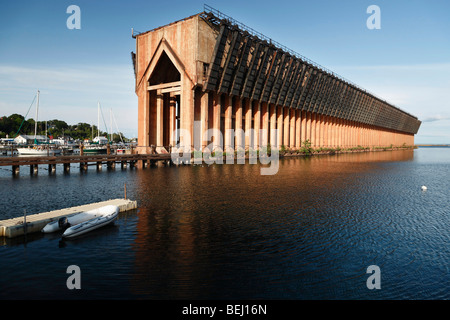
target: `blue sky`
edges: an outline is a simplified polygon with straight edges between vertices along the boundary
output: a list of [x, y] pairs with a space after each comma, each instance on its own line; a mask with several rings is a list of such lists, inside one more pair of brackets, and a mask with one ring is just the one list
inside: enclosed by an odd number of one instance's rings
[[[97, 124], [97, 104], [99, 100], [109, 126], [109, 110], [112, 110], [120, 131], [129, 137], [137, 136], [137, 100], [134, 90], [134, 80], [130, 52], [135, 50], [135, 41], [131, 36], [131, 29], [146, 31], [201, 12], [205, 3], [209, 5], [383, 98], [424, 121], [416, 138], [416, 143], [450, 143], [450, 10], [450, 1], [410, 1], [405, 0], [387, 1], [367, 0], [267, 1], [215, 1], [152, 1], [60, 0], [38, 1], [0, 1], [0, 116], [18, 113], [25, 115], [37, 90], [41, 92], [39, 120], [61, 119], [72, 125], [81, 122]], [[370, 15], [365, 11], [369, 5], [379, 5], [381, 12], [381, 30], [369, 30], [365, 24]], [[65, 25], [70, 15], [66, 13], [67, 7], [73, 4], [81, 8], [81, 30], [69, 30]]]

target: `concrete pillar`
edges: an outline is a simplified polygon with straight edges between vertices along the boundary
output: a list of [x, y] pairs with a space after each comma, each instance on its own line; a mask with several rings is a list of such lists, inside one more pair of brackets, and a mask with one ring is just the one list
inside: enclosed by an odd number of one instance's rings
[[176, 97], [172, 94], [170, 95], [169, 108], [169, 140], [171, 145], [174, 146], [177, 144], [176, 137]]
[[301, 117], [301, 143], [303, 146], [303, 142], [306, 141], [307, 137], [307, 133], [306, 135], [307, 129], [307, 119], [306, 112], [304, 111], [300, 111]]
[[262, 128], [261, 135], [261, 146], [266, 148], [269, 142], [269, 110], [267, 102], [262, 102], [261, 105], [261, 130]]
[[270, 144], [272, 148], [276, 148], [277, 144], [277, 137], [276, 133], [277, 123], [277, 114], [276, 110], [277, 110], [276, 106], [272, 104], [269, 105], [270, 126]]
[[329, 132], [330, 136], [330, 144], [332, 148], [335, 148], [337, 145], [337, 137], [336, 122], [336, 118], [332, 116], [330, 118], [330, 128]]
[[319, 124], [319, 147], [323, 147], [324, 145], [324, 116], [320, 114], [318, 114]]
[[287, 148], [289, 147], [290, 137], [290, 127], [289, 129], [290, 123], [290, 109], [285, 107], [284, 109], [283, 107], [283, 117], [284, 117], [283, 121], [284, 125], [283, 140], [283, 145]]
[[237, 96], [234, 100], [235, 108], [235, 131], [236, 141], [235, 143], [236, 149], [240, 149], [245, 147], [245, 140], [243, 122], [243, 113], [242, 100], [238, 97]]
[[253, 101], [253, 108], [254, 134], [254, 150], [258, 150], [260, 146], [260, 140], [261, 116], [261, 110], [260, 103], [257, 101]]
[[184, 150], [189, 151], [187, 150], [193, 151], [193, 136], [194, 114], [194, 92], [191, 87], [192, 83], [189, 79], [182, 79], [182, 91], [180, 99], [181, 100], [180, 107], [180, 128], [182, 131], [180, 135], [180, 145]]
[[[212, 101], [213, 105], [213, 129], [217, 131], [215, 132], [220, 132], [221, 111], [220, 97], [217, 93], [213, 93]], [[213, 149], [220, 148], [222, 148], [221, 142], [218, 136], [214, 135], [213, 140]]]
[[316, 135], [316, 118], [317, 114], [315, 113], [311, 113], [311, 147], [315, 147], [317, 146]]
[[283, 112], [283, 108], [282, 106], [278, 106], [277, 109], [277, 127], [278, 131], [277, 140], [277, 148], [280, 149], [283, 144], [283, 136], [284, 130], [283, 121], [284, 117]]
[[228, 95], [224, 95], [224, 105], [223, 105], [225, 117], [224, 136], [224, 152], [231, 152], [231, 150], [234, 150], [234, 141], [232, 141], [232, 100], [230, 96]]
[[163, 95], [161, 92], [161, 90], [157, 90], [156, 99], [156, 146], [163, 146], [163, 128], [164, 130], [163, 121], [163, 114], [164, 102]]
[[200, 117], [201, 125], [201, 150], [203, 151], [206, 147], [208, 144], [207, 131], [209, 127], [209, 122], [208, 124], [209, 118], [208, 114], [209, 106], [209, 92], [205, 92], [202, 94], [201, 101], [201, 113]]
[[252, 138], [253, 140], [252, 133], [252, 107], [251, 103], [248, 98], [243, 101], [244, 106], [245, 126], [245, 150], [248, 150], [252, 144]]
[[290, 110], [290, 140], [289, 147], [292, 148], [290, 149], [295, 148], [296, 144], [295, 145], [296, 135], [296, 109], [292, 108], [288, 110]]
[[301, 146], [301, 111], [297, 109], [295, 111], [295, 148], [299, 149]]
[[311, 137], [311, 114], [310, 112], [306, 112], [306, 134], [305, 141], [308, 140], [311, 142], [311, 146], [312, 146]]

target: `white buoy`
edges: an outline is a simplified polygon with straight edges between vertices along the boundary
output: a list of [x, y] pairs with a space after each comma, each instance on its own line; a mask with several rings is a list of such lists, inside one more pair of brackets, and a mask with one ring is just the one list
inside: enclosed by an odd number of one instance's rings
[[426, 191], [427, 189], [427, 187], [425, 186], [423, 186], [421, 187], [422, 191]]

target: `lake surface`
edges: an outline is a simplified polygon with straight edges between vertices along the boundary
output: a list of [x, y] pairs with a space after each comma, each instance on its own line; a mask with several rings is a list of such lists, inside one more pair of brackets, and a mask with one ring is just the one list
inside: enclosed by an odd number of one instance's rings
[[[31, 176], [25, 167], [17, 178], [12, 176], [10, 167], [0, 168], [0, 219], [48, 211], [88, 203], [123, 197], [125, 182], [128, 198], [138, 201], [138, 209], [121, 213], [115, 224], [70, 241], [61, 241], [60, 235], [34, 234], [13, 239], [0, 238], [0, 299], [285, 299], [291, 300], [314, 299], [450, 299], [450, 148], [420, 148], [415, 150], [332, 155], [281, 159], [278, 173], [270, 176], [260, 175], [260, 164], [249, 164], [157, 167], [144, 169], [121, 169], [96, 171], [94, 166], [84, 174], [74, 165], [69, 174], [64, 174], [60, 166], [54, 176], [41, 167], [37, 176]], [[66, 285], [69, 265], [78, 265], [81, 271], [81, 290], [69, 290]], [[368, 289], [367, 280], [371, 276], [366, 269], [372, 265], [379, 266], [381, 289]], [[428, 191], [421, 191], [422, 185], [428, 186]]]

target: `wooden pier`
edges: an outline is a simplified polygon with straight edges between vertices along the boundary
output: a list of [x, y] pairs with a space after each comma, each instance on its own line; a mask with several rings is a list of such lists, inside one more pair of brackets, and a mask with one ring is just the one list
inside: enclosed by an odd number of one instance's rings
[[64, 216], [69, 216], [81, 212], [91, 210], [108, 205], [114, 205], [119, 207], [119, 213], [137, 208], [137, 202], [127, 199], [113, 199], [106, 201], [88, 204], [57, 210], [41, 213], [4, 220], [0, 220], [0, 237], [13, 238], [22, 235], [31, 233], [40, 232], [45, 225]]
[[56, 165], [61, 163], [64, 167], [64, 172], [70, 172], [70, 164], [79, 164], [81, 171], [86, 171], [89, 165], [96, 165], [97, 169], [101, 170], [102, 165], [106, 164], [108, 168], [115, 168], [116, 164], [120, 164], [122, 168], [127, 167], [127, 166], [144, 168], [159, 161], [163, 161], [167, 163], [171, 161], [171, 155], [167, 153], [168, 154], [129, 154], [81, 155], [49, 156], [24, 156], [0, 157], [0, 166], [11, 166], [13, 175], [17, 175], [20, 171], [20, 167], [25, 166], [29, 166], [30, 170], [30, 174], [38, 174], [38, 165], [47, 165], [50, 174], [56, 171]]

